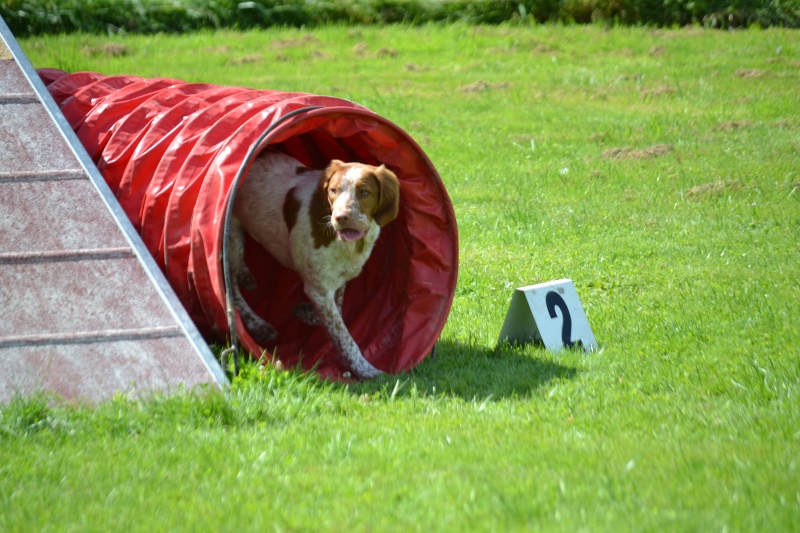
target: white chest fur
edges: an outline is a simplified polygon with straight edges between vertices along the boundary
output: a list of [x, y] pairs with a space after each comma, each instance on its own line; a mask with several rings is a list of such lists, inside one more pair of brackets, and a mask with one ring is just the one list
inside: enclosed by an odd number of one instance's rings
[[293, 268], [302, 274], [306, 282], [312, 284], [321, 292], [331, 294], [360, 273], [380, 233], [380, 227], [373, 222], [364, 238], [360, 241], [354, 242], [347, 242], [340, 240], [334, 240], [325, 246], [315, 248], [310, 240], [310, 234], [302, 227], [306, 224], [298, 223], [291, 233]]

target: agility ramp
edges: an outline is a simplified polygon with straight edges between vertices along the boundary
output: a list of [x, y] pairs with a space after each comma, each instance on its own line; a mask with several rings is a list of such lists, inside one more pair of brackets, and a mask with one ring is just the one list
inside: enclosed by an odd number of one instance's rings
[[45, 390], [67, 399], [102, 401], [118, 393], [138, 395], [152, 391], [171, 392], [204, 384], [219, 387], [226, 383], [224, 373], [130, 223], [6, 25], [0, 17], [0, 216], [0, 307], [3, 313], [0, 330], [0, 402]]

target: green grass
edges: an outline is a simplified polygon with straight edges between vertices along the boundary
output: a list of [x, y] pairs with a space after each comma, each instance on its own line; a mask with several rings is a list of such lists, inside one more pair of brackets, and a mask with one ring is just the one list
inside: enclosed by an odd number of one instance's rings
[[[115, 42], [83, 35], [31, 38], [21, 43], [35, 65], [337, 95], [358, 101], [403, 127], [419, 141], [442, 175], [458, 217], [461, 249], [459, 284], [437, 354], [408, 374], [350, 386], [319, 382], [314, 376], [254, 367], [225, 394], [205, 392], [139, 401], [122, 398], [94, 407], [20, 399], [0, 408], [0, 530], [162, 530], [593, 531], [798, 531], [800, 522], [800, 156], [800, 33], [779, 30], [734, 32], [577, 27], [454, 27], [322, 28], [309, 33], [291, 30], [118, 37]], [[514, 287], [562, 278], [573, 279], [601, 348], [596, 354], [565, 351], [556, 356], [538, 347], [494, 348]], [[659, 144], [672, 148], [661, 156], [649, 149]]]

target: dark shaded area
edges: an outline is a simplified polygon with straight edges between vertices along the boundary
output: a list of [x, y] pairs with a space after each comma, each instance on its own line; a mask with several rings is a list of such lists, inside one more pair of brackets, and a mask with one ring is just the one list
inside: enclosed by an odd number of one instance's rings
[[403, 384], [397, 395], [408, 396], [415, 386], [418, 394], [446, 395], [470, 401], [474, 399], [484, 399], [490, 396], [494, 400], [517, 397], [527, 397], [552, 381], [574, 378], [578, 374], [575, 368], [526, 354], [519, 348], [506, 346], [490, 349], [449, 341], [441, 341], [437, 344], [435, 356], [429, 357], [408, 374], [390, 375], [374, 381], [350, 384], [348, 388], [355, 395], [370, 394], [387, 389], [390, 394], [398, 380]]
[[352, 0], [348, 2], [319, 2], [307, 0], [181, 0], [175, 3], [152, 0], [6, 0], [0, 4], [0, 14], [17, 37], [41, 34], [54, 34], [80, 31], [100, 34], [178, 32], [225, 28], [240, 29], [274, 27], [311, 27], [330, 24], [413, 24], [464, 22], [475, 24], [497, 24], [512, 21], [523, 23], [564, 22], [668, 26], [698, 24], [714, 28], [746, 27], [750, 25], [800, 27], [800, 0], [704, 0], [667, 2], [663, 0], [531, 0], [521, 1], [499, 0], [454, 0], [450, 1], [414, 0]]

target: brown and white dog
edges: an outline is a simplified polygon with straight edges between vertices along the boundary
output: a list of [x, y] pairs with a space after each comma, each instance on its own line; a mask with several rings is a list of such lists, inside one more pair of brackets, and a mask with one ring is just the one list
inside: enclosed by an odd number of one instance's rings
[[281, 264], [298, 272], [304, 284], [304, 291], [311, 303], [300, 304], [293, 311], [296, 317], [311, 325], [321, 325], [326, 329], [336, 349], [355, 376], [364, 379], [374, 377], [382, 373], [366, 360], [346, 327], [341, 314], [345, 284], [359, 274], [371, 252], [382, 227], [397, 216], [399, 208], [399, 183], [397, 177], [383, 165], [377, 167], [333, 160], [324, 171], [308, 169], [292, 157], [268, 150], [256, 159], [236, 195], [233, 210], [235, 220], [231, 229], [228, 252], [231, 271], [234, 304], [246, 328], [256, 341], [263, 344], [275, 340], [277, 333], [274, 328], [255, 313], [244, 300], [239, 287], [255, 289], [255, 281], [244, 263], [244, 231], [257, 241]]

